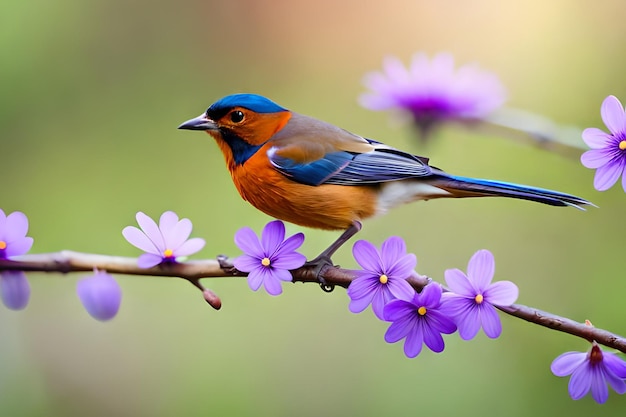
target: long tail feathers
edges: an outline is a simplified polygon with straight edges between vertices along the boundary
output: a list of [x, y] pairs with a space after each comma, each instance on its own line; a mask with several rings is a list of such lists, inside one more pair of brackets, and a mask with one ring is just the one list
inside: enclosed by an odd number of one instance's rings
[[453, 195], [457, 197], [499, 196], [529, 200], [555, 206], [570, 206], [581, 210], [585, 210], [584, 206], [595, 206], [594, 204], [582, 198], [568, 194], [550, 190], [529, 186], [506, 182], [447, 175], [436, 186], [449, 192]]

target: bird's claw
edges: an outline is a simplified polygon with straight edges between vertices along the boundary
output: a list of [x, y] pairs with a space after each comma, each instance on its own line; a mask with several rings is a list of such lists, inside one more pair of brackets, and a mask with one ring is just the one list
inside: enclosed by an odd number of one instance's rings
[[311, 268], [313, 274], [316, 278], [320, 286], [323, 291], [328, 293], [334, 290], [335, 285], [327, 283], [323, 276], [323, 271], [326, 266], [335, 267], [330, 257], [321, 255], [314, 259], [305, 263], [305, 267]]

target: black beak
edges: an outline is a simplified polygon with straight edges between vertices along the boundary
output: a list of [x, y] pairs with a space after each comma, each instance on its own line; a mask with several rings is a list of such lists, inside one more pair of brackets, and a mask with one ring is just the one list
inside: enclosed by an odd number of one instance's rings
[[181, 124], [177, 129], [194, 130], [217, 130], [218, 128], [215, 122], [209, 118], [203, 112], [203, 114], [195, 118], [189, 120]]

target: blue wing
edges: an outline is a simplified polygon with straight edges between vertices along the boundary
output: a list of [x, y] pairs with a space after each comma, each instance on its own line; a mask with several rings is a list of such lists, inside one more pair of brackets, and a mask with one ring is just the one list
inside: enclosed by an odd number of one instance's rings
[[328, 153], [318, 160], [306, 163], [297, 162], [285, 155], [281, 155], [279, 148], [271, 148], [267, 155], [273, 165], [282, 173], [291, 179], [304, 184], [317, 186], [323, 184], [349, 185], [372, 184], [410, 178], [424, 177], [432, 174], [431, 168], [427, 163], [427, 159], [415, 156], [384, 145], [374, 141], [368, 140], [374, 147], [371, 152], [361, 153], [342, 151]]

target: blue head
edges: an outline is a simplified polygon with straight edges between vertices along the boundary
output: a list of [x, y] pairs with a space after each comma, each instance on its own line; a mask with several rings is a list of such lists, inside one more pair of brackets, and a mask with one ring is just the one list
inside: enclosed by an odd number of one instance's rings
[[204, 130], [216, 139], [225, 155], [228, 163], [234, 166], [243, 164], [251, 157], [277, 132], [285, 126], [292, 115], [289, 111], [270, 100], [262, 96], [254, 94], [234, 94], [222, 98], [211, 105], [203, 114], [180, 125], [178, 129], [199, 130]]
[[255, 94], [242, 93], [240, 94], [235, 94], [224, 97], [214, 103], [207, 109], [206, 114], [214, 120], [218, 119], [229, 111], [237, 107], [244, 108], [256, 113], [274, 113], [286, 111], [287, 110], [265, 97]]

